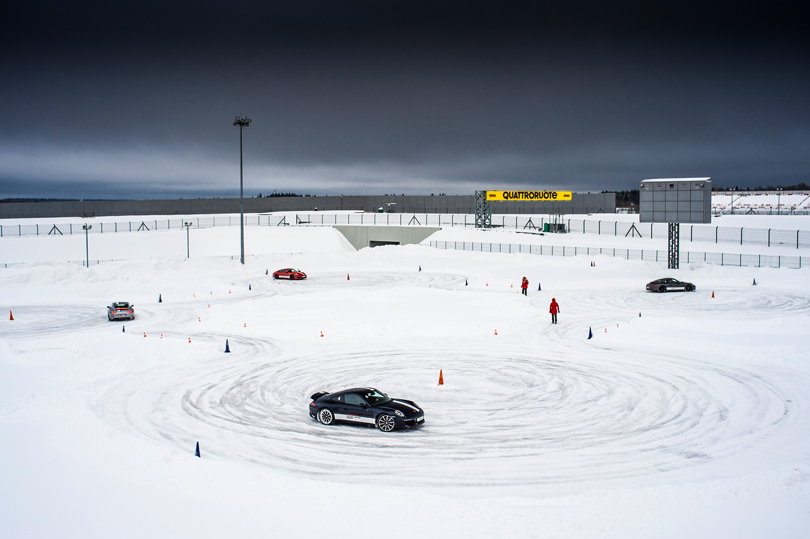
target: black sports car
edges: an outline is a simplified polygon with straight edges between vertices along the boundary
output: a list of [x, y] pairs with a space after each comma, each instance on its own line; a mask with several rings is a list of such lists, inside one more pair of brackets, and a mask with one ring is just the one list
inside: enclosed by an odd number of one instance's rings
[[651, 282], [646, 285], [646, 290], [654, 292], [664, 292], [673, 290], [694, 291], [696, 288], [694, 284], [677, 280], [673, 278], [662, 278]]
[[384, 432], [389, 432], [397, 428], [403, 428], [421, 426], [424, 422], [424, 411], [412, 401], [391, 398], [387, 395], [373, 388], [354, 388], [333, 393], [323, 392], [314, 393], [311, 397], [312, 401], [309, 406], [309, 415], [325, 425], [331, 425], [337, 422], [346, 422], [371, 425], [375, 425]]

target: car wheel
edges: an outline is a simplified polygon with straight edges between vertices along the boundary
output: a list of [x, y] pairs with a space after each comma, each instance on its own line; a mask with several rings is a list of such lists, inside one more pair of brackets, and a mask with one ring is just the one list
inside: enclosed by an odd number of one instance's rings
[[690, 292], [694, 290], [694, 287], [691, 285], [687, 285], [685, 289], [686, 291], [690, 291]]
[[319, 422], [325, 425], [331, 425], [335, 422], [334, 414], [327, 408], [323, 408], [318, 412], [317, 417]]
[[279, 278], [280, 277], [276, 274], [273, 274], [273, 279], [274, 279], [278, 280]]
[[666, 292], [666, 290], [667, 290], [665, 286], [662, 286], [659, 288], [659, 292]]
[[383, 414], [378, 417], [376, 422], [377, 426], [381, 431], [385, 432], [389, 432], [393, 430], [395, 426], [395, 420], [393, 416], [385, 414]]

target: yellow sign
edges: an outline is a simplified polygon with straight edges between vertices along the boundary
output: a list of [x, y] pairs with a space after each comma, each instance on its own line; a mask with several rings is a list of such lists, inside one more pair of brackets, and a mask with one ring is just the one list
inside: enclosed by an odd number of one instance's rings
[[572, 192], [568, 191], [487, 191], [486, 200], [491, 201], [572, 201]]

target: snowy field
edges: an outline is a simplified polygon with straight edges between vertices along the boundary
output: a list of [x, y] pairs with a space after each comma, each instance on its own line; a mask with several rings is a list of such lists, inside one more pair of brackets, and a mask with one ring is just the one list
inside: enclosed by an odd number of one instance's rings
[[[3, 537], [347, 537], [370, 533], [389, 538], [437, 537], [648, 538], [804, 538], [810, 536], [810, 284], [807, 270], [686, 265], [671, 272], [665, 264], [603, 257], [559, 257], [441, 250], [419, 245], [354, 250], [339, 233], [328, 227], [247, 227], [245, 266], [239, 263], [239, 227], [190, 230], [190, 259], [186, 259], [186, 231], [90, 236], [90, 258], [123, 259], [86, 268], [63, 261], [85, 258], [83, 236], [0, 238], [0, 259], [23, 262], [0, 270], [0, 519]], [[308, 416], [309, 394], [367, 385], [420, 404], [427, 414], [424, 428], [385, 434], [373, 428], [319, 425]], [[443, 229], [426, 240], [522, 243], [533, 241], [612, 246], [627, 239], [578, 234], [533, 236], [503, 230], [485, 231]], [[809, 229], [810, 219], [725, 215], [718, 225]], [[697, 284], [696, 293], [650, 294], [643, 287], [648, 281], [668, 275]], [[107, 322], [105, 306], [114, 300], [134, 303], [134, 321]], [[310, 276], [303, 282], [274, 281], [266, 271], [297, 266]], [[561, 306], [558, 325], [551, 325], [547, 308], [553, 296]], [[530, 281], [528, 298], [517, 288], [524, 274]], [[648, 240], [653, 248], [666, 250], [666, 240]]]

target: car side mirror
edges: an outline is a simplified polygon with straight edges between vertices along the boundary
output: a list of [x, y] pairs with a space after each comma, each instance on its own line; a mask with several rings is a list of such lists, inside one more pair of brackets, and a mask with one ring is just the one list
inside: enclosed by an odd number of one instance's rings
[[359, 406], [364, 409], [368, 408], [368, 405], [365, 403], [361, 403]]

